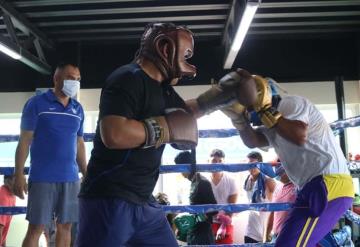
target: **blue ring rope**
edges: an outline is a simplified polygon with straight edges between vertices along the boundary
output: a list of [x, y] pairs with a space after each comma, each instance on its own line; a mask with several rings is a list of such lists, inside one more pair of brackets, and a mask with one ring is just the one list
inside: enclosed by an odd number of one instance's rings
[[[274, 247], [275, 245], [276, 244], [264, 243], [254, 243], [252, 244], [242, 244], [240, 245], [236, 244], [214, 245], [189, 245], [189, 247], [191, 246], [192, 247]], [[184, 247], [186, 247], [185, 245]]]
[[[256, 203], [254, 204], [225, 204], [203, 205], [182, 205], [166, 206], [162, 206], [163, 210], [167, 213], [178, 213], [182, 212], [197, 213], [204, 213], [222, 210], [228, 212], [240, 212], [248, 210], [261, 211], [284, 211], [288, 210], [292, 208], [292, 203]], [[14, 207], [6, 207], [0, 206], [0, 215], [11, 215], [26, 214], [26, 207], [22, 207], [18, 206]], [[345, 212], [344, 216], [351, 221], [360, 226], [360, 216], [353, 212], [349, 210]]]
[[[265, 174], [270, 177], [277, 177], [272, 167], [275, 163], [266, 163], [261, 162], [257, 163], [250, 163], [228, 164], [200, 164], [196, 165], [196, 172], [217, 172], [222, 171], [233, 172], [237, 172], [246, 171], [252, 168], [257, 168], [261, 170]], [[160, 173], [164, 174], [165, 173], [191, 173], [191, 164], [178, 164], [176, 165], [160, 165]], [[14, 167], [0, 167], [0, 175], [12, 175], [14, 172]], [[28, 174], [29, 170], [29, 166], [24, 168], [24, 174]]]
[[[199, 130], [199, 138], [224, 138], [239, 135], [237, 130], [235, 129], [213, 129], [211, 130]], [[334, 134], [338, 134], [340, 132], [345, 128], [354, 127], [356, 127], [360, 125], [360, 116], [356, 116], [356, 117], [349, 118], [344, 120], [339, 120], [334, 122], [330, 124], [331, 129], [334, 131]], [[18, 141], [19, 137], [19, 135], [0, 135], [0, 143], [3, 142], [14, 142]], [[91, 142], [93, 139], [95, 134], [93, 133], [84, 133], [84, 140], [87, 142]]]
[[[268, 163], [261, 162], [257, 163], [249, 163], [227, 164], [196, 164], [196, 172], [217, 172], [222, 171], [233, 172], [237, 172], [246, 171], [252, 168], [258, 168], [261, 172], [270, 177], [274, 178], [276, 175], [273, 169], [273, 165], [281, 164], [279, 163]], [[187, 173], [191, 172], [191, 164], [179, 164], [175, 165], [160, 165], [160, 174], [175, 173]], [[14, 167], [0, 167], [0, 175], [12, 175], [14, 172]], [[350, 171], [355, 171], [360, 170], [360, 161], [352, 161], [348, 163]], [[29, 166], [24, 168], [24, 173], [28, 174], [29, 170]]]
[[207, 213], [212, 212], [216, 212], [221, 210], [227, 212], [237, 213], [249, 210], [256, 211], [267, 211], [271, 212], [276, 211], [287, 211], [292, 207], [293, 203], [252, 203], [250, 204], [214, 204], [192, 205], [177, 205], [161, 206], [166, 213], [180, 213], [187, 212], [193, 214]]

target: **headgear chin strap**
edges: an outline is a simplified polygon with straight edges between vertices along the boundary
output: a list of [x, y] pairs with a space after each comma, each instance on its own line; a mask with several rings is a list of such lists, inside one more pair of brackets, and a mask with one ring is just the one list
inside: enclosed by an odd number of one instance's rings
[[[141, 43], [140, 48], [135, 57], [135, 61], [142, 57], [143, 57], [153, 62], [154, 64], [159, 70], [165, 79], [164, 81], [170, 83], [175, 78], [180, 78], [184, 76], [194, 77], [196, 74], [196, 67], [186, 62], [186, 59], [181, 51], [187, 48], [193, 49], [193, 47], [182, 47], [185, 45], [180, 40], [192, 39], [192, 32], [184, 26], [177, 26], [171, 23], [153, 23], [148, 25], [147, 25], [141, 39]], [[167, 54], [165, 54], [165, 49], [167, 49]]]

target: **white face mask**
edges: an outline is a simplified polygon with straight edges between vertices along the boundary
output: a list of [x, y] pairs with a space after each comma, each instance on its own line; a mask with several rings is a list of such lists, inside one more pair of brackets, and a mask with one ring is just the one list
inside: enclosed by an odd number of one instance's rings
[[80, 88], [80, 82], [76, 80], [64, 80], [63, 85], [62, 91], [66, 96], [71, 97], [75, 97], [78, 92]]

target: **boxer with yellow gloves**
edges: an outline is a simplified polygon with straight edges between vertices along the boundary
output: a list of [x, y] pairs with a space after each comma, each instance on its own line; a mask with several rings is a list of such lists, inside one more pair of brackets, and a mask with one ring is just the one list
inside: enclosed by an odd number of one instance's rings
[[[255, 82], [257, 90], [256, 99], [253, 104], [242, 107], [238, 105], [227, 106], [223, 110], [232, 120], [239, 132], [244, 144], [251, 148], [273, 146], [286, 172], [293, 183], [298, 187], [299, 191], [294, 208], [289, 212], [289, 216], [278, 237], [275, 246], [284, 247], [315, 246], [334, 226], [346, 210], [351, 207], [354, 194], [352, 179], [349, 173], [346, 160], [327, 122], [317, 108], [308, 100], [300, 96], [285, 95], [274, 108], [271, 90], [268, 80], [241, 70], [244, 77], [238, 80]], [[246, 109], [250, 111], [254, 110], [264, 126], [255, 129], [244, 115]], [[249, 99], [253, 99], [255, 95], [248, 95]], [[244, 98], [239, 103], [246, 102]]]

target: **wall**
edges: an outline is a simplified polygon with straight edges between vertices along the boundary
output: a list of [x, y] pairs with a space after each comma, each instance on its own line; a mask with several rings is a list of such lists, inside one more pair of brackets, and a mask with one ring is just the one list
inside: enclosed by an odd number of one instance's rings
[[[279, 83], [290, 94], [294, 94], [301, 95], [310, 99], [315, 104], [336, 104], [334, 82], [327, 82], [299, 83]], [[22, 108], [28, 98], [35, 94], [32, 92], [10, 92], [8, 93], [0, 93], [0, 113], [18, 113], [22, 111]], [[82, 89], [79, 98], [86, 111], [97, 111], [98, 108], [101, 89]], [[360, 103], [360, 82], [356, 81], [344, 81], [344, 88], [346, 100], [346, 104]], [[201, 85], [203, 86], [176, 86], [175, 89], [185, 99], [194, 98], [202, 92], [206, 90], [209, 86]]]
[[[282, 87], [290, 94], [294, 94], [301, 95], [308, 98], [310, 100], [315, 104], [336, 104], [335, 89], [334, 82], [315, 82], [313, 83], [280, 83], [281, 87]], [[91, 111], [98, 110], [98, 106], [100, 94], [100, 89], [83, 89], [80, 95], [80, 99], [82, 103], [86, 109]], [[344, 88], [346, 99], [346, 104], [360, 103], [360, 85], [358, 81], [345, 81], [344, 84]], [[200, 86], [176, 86], [175, 88], [178, 93], [185, 99], [189, 99], [194, 98], [209, 88], [209, 86], [202, 85]]]

